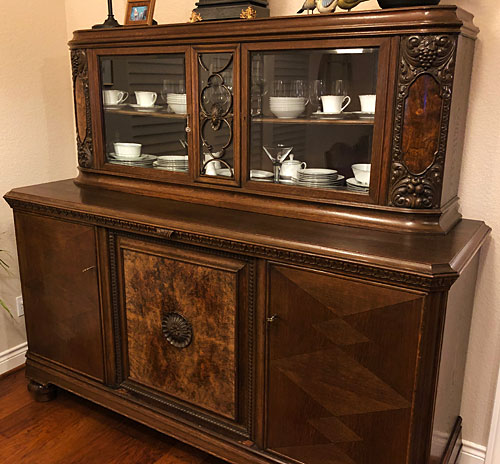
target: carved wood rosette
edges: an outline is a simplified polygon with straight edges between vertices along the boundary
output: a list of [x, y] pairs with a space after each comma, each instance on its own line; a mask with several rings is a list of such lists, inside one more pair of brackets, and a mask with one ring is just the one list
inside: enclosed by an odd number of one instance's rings
[[89, 87], [88, 62], [85, 50], [79, 49], [71, 51], [72, 70], [74, 95], [75, 114], [77, 130], [77, 140], [78, 158], [79, 166], [87, 168], [91, 167], [93, 158], [92, 124], [91, 117]]
[[398, 79], [395, 124], [392, 153], [391, 176], [389, 192], [389, 205], [403, 208], [424, 209], [439, 208], [440, 204], [452, 93], [454, 68], [456, 59], [457, 37], [448, 35], [412, 35], [402, 39], [400, 54], [400, 70]]

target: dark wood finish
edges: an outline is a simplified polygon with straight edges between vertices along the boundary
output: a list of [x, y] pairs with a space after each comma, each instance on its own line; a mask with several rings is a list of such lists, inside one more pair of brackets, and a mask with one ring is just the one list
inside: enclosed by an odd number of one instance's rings
[[[44, 399], [50, 385], [70, 391], [157, 430], [236, 464], [453, 464], [461, 447], [460, 402], [479, 252], [490, 230], [482, 221], [459, 220], [457, 191], [460, 157], [449, 142], [457, 134], [456, 149], [461, 150], [464, 117], [457, 115], [467, 98], [475, 29], [470, 15], [455, 7], [418, 8], [297, 18], [288, 18], [92, 32], [77, 31], [71, 45], [74, 56], [78, 142], [91, 129], [91, 152], [83, 151], [79, 178], [17, 189], [5, 195], [15, 214], [29, 346], [26, 371], [32, 390]], [[295, 188], [249, 181], [249, 97], [250, 53], [254, 51], [367, 46], [379, 48], [376, 116], [373, 121], [306, 121], [320, 124], [373, 124], [372, 183], [370, 195]], [[106, 164], [99, 68], [100, 55], [183, 53], [186, 59], [190, 172], [180, 175]], [[231, 117], [234, 131], [234, 179], [224, 179], [200, 174], [201, 157], [198, 55], [208, 53], [232, 53], [234, 108], [204, 110], [203, 118], [216, 127], [222, 113]], [[171, 462], [169, 455], [144, 457], [142, 447], [135, 462]]]
[[[126, 319], [128, 379], [236, 421], [237, 407], [237, 356], [238, 352], [237, 319], [246, 317], [245, 304], [241, 308], [243, 313], [239, 315], [239, 294], [245, 302], [245, 288], [248, 277], [245, 264], [230, 259], [150, 245], [146, 247], [137, 241], [120, 240], [119, 248], [126, 313]], [[192, 326], [192, 342], [182, 350], [168, 343], [161, 329], [162, 317], [169, 312], [175, 312], [184, 317]]]
[[85, 225], [28, 214], [17, 214], [15, 218], [16, 230], [19, 243], [18, 249], [22, 288], [26, 317], [26, 327], [30, 343], [30, 351], [95, 379], [102, 380], [104, 376], [104, 366], [97, 277], [98, 273], [96, 257], [95, 230], [93, 226]]
[[[27, 366], [28, 377], [41, 385], [51, 384], [70, 390], [168, 434], [237, 463], [287, 463], [294, 459], [310, 464], [325, 461], [324, 453], [358, 464], [391, 462], [391, 456], [411, 464], [432, 463], [431, 459], [441, 459], [453, 433], [461, 392], [449, 386], [450, 373], [462, 370], [466, 353], [455, 349], [468, 332], [477, 259], [473, 259], [490, 230], [481, 222], [462, 220], [447, 236], [405, 235], [373, 231], [237, 211], [115, 192], [78, 188], [70, 180], [15, 190], [6, 197], [19, 217], [55, 224], [69, 237], [68, 226], [92, 230], [97, 227], [100, 274], [109, 273], [109, 278], [100, 277], [102, 314], [95, 313], [95, 323], [103, 326], [94, 336], [112, 356], [106, 362], [106, 380], [90, 378], [48, 356], [40, 356], [30, 338]], [[193, 341], [185, 349], [171, 347], [163, 337], [160, 315], [165, 304], [187, 318], [193, 328]], [[204, 358], [200, 343], [205, 340], [223, 348], [217, 356]], [[18, 227], [21, 253], [33, 239]], [[37, 302], [27, 299], [27, 323], [30, 328]], [[96, 247], [94, 232], [79, 242], [79, 248]], [[206, 332], [203, 324], [217, 321], [220, 315], [221, 325]], [[219, 315], [207, 310], [222, 303]], [[205, 358], [204, 371], [192, 369]], [[30, 252], [37, 260], [39, 255], [40, 246]], [[200, 373], [206, 373], [213, 381], [204, 381]], [[164, 347], [177, 349], [172, 357]], [[58, 293], [51, 296], [57, 306]]]
[[277, 315], [276, 321], [269, 324], [269, 392], [268, 401], [267, 448], [281, 454], [309, 464], [346, 463], [386, 464], [408, 462], [408, 447], [414, 396], [414, 388], [424, 295], [334, 277], [324, 274], [280, 266], [272, 266], [269, 275], [269, 311]]
[[[446, 6], [373, 11], [247, 21], [224, 21], [123, 30], [77, 31], [70, 46], [87, 54], [88, 61], [94, 149], [98, 162], [82, 162], [79, 183], [113, 189], [250, 211], [256, 210], [280, 216], [289, 216], [316, 221], [389, 230], [446, 233], [459, 221], [457, 193], [464, 125], [463, 106], [467, 99], [472, 65], [473, 41], [478, 31], [473, 24], [471, 15], [456, 7]], [[248, 50], [258, 50], [365, 46], [371, 44], [380, 47], [376, 116], [374, 120], [342, 121], [310, 120], [310, 124], [346, 124], [373, 125], [372, 175], [370, 195], [362, 195], [343, 189], [308, 189], [285, 185], [248, 181], [249, 100], [248, 77]], [[100, 54], [119, 53], [154, 53], [170, 47], [185, 47], [187, 59], [188, 116], [191, 171], [188, 175], [104, 164], [102, 114], [100, 107], [101, 94], [96, 63]], [[197, 69], [199, 52], [234, 52], [234, 106], [232, 122], [234, 129], [234, 179], [199, 174], [201, 158]], [[80, 81], [76, 81], [76, 93], [80, 94]], [[429, 104], [424, 107], [422, 103], [428, 96]], [[450, 131], [462, 133], [452, 138]], [[265, 124], [277, 122], [270, 118]]]
[[48, 402], [54, 400], [57, 396], [57, 390], [55, 386], [49, 384], [43, 385], [36, 382], [32, 380], [28, 384], [27, 389], [32, 395], [34, 400], [38, 402]]
[[269, 17], [270, 13], [267, 0], [201, 0], [196, 3], [196, 7], [193, 11], [199, 14], [203, 20], [239, 19], [244, 11], [250, 8], [254, 11], [257, 18], [264, 18]]
[[0, 378], [0, 447], [3, 459], [12, 464], [24, 464], [35, 461], [39, 464], [52, 464], [56, 462], [84, 462], [88, 464], [113, 464], [117, 462], [128, 464], [146, 463], [151, 464], [221, 464], [225, 462], [143, 426], [121, 416], [60, 389], [57, 401], [41, 404], [35, 402], [25, 388], [25, 373], [23, 369], [6, 377]]
[[74, 98], [75, 118], [77, 125], [77, 140], [78, 160], [80, 167], [91, 167], [93, 164], [93, 134], [89, 87], [89, 74], [87, 53], [85, 50], [77, 49], [71, 51], [72, 72], [73, 76]]

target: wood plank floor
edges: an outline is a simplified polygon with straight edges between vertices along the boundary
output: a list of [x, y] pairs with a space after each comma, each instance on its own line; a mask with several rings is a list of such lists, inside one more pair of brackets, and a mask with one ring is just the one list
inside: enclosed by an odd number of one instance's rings
[[228, 464], [197, 450], [69, 393], [59, 390], [57, 399], [47, 403], [36, 403], [31, 397], [26, 388], [25, 373], [23, 369], [0, 379], [0, 463], [19, 464]]

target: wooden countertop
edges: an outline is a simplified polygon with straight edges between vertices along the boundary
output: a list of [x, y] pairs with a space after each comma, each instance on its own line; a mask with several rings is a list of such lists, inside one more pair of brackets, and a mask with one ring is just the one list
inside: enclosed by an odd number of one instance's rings
[[343, 260], [346, 265], [364, 265], [429, 277], [457, 277], [479, 249], [490, 232], [490, 228], [480, 221], [462, 220], [448, 235], [426, 235], [386, 232], [320, 223], [182, 202], [78, 186], [71, 179], [15, 189], [4, 196], [15, 211], [31, 211], [95, 224], [116, 229], [167, 237], [182, 241], [192, 234], [196, 235], [197, 244], [214, 248], [222, 247], [236, 252], [258, 255], [271, 259], [291, 253], [300, 253], [304, 256]]

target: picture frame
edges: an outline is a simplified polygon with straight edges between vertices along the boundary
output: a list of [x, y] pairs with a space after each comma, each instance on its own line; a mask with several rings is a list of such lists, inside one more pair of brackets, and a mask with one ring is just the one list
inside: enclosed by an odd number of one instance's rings
[[155, 5], [156, 0], [127, 0], [127, 6], [125, 20], [124, 22], [125, 26], [131, 26], [152, 25]]

